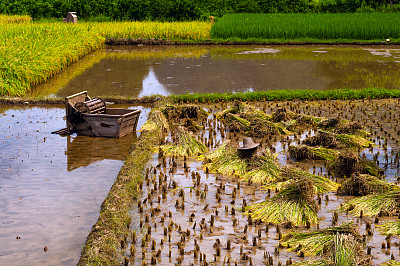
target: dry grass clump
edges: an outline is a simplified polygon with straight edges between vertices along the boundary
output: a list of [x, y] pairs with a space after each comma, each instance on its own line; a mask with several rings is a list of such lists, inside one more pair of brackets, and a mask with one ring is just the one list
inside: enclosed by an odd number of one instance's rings
[[349, 122], [351, 123], [340, 124], [334, 129], [335, 133], [340, 134], [355, 134], [361, 130], [362, 130], [362, 126], [356, 122]]
[[325, 131], [318, 131], [318, 133], [314, 136], [309, 137], [302, 141], [303, 144], [310, 146], [320, 146], [332, 149], [336, 149], [341, 147], [340, 143], [338, 141], [332, 133]]
[[310, 159], [321, 160], [332, 161], [338, 156], [340, 152], [332, 149], [328, 149], [323, 147], [310, 147], [305, 145], [297, 146], [290, 145], [288, 149], [289, 156], [298, 160], [305, 159]]
[[161, 110], [169, 122], [177, 124], [181, 124], [188, 128], [189, 130], [194, 132], [198, 131], [201, 127], [196, 124], [195, 121], [199, 121], [204, 119], [208, 116], [207, 112], [198, 106], [194, 105], [167, 105]]
[[227, 175], [231, 175], [236, 174], [241, 175], [245, 174], [247, 166], [247, 161], [240, 158], [237, 152], [237, 146], [229, 141], [223, 143], [220, 147], [211, 153], [206, 156], [206, 160], [210, 163], [206, 164], [210, 171]]
[[385, 235], [400, 235], [400, 220], [398, 219], [395, 221], [393, 221], [385, 223], [381, 225], [377, 225], [378, 229], [378, 231]]
[[360, 135], [340, 134], [320, 130], [316, 135], [307, 138], [301, 143], [311, 146], [322, 146], [328, 148], [338, 149], [343, 148], [347, 148], [356, 149], [370, 147], [373, 143]]
[[230, 131], [244, 133], [250, 136], [257, 137], [265, 137], [271, 135], [285, 135], [291, 133], [280, 123], [275, 123], [271, 121], [271, 117], [262, 111], [250, 105], [241, 102], [237, 102], [234, 106], [223, 111], [217, 114], [217, 118], [223, 121], [224, 123]]
[[379, 176], [383, 174], [383, 170], [377, 166], [374, 162], [370, 161], [365, 158], [360, 158], [360, 156], [352, 152], [343, 152], [345, 153], [340, 153], [336, 160], [330, 165], [329, 164], [329, 168], [333, 173], [335, 177], [350, 177], [354, 173], [368, 174], [375, 176]]
[[339, 188], [339, 184], [325, 177], [312, 174], [304, 171], [298, 168], [286, 166], [281, 169], [281, 179], [285, 181], [268, 186], [271, 188], [276, 188], [280, 190], [281, 188], [286, 186], [298, 180], [309, 180], [313, 185], [315, 189], [318, 193], [325, 193], [335, 191]]
[[178, 126], [173, 133], [173, 142], [170, 144], [163, 145], [160, 147], [164, 153], [169, 155], [184, 156], [191, 156], [206, 152], [208, 151], [207, 147], [201, 142], [194, 137], [182, 126]]
[[350, 178], [347, 178], [343, 183], [340, 189], [339, 194], [345, 195], [358, 196], [363, 196], [374, 193], [382, 193], [397, 189], [400, 189], [400, 187], [392, 183], [381, 180], [377, 177], [365, 174], [353, 173]]
[[278, 108], [272, 115], [272, 121], [275, 123], [284, 121], [283, 122], [294, 119], [299, 115], [297, 115], [291, 111], [286, 109], [287, 108], [282, 107], [280, 108]]
[[305, 179], [303, 180], [298, 180], [289, 185], [273, 197], [259, 203], [254, 204], [248, 207], [246, 213], [250, 215], [254, 219], [260, 219], [266, 222], [278, 224], [279, 223], [289, 223], [295, 226], [304, 225], [315, 224], [318, 222], [318, 218], [314, 198], [316, 190], [311, 181]]
[[339, 226], [322, 229], [304, 233], [298, 232], [293, 232], [283, 236], [282, 240], [279, 242], [284, 246], [288, 246], [289, 250], [296, 251], [303, 251], [305, 255], [321, 255], [325, 254], [330, 250], [331, 250], [334, 244], [333, 241], [334, 237], [338, 234], [353, 235], [359, 238], [358, 229], [357, 225], [352, 221], [346, 223]]
[[281, 175], [280, 172], [280, 167], [279, 163], [277, 159], [277, 155], [272, 153], [269, 149], [266, 149], [263, 155], [255, 157], [254, 160], [251, 160], [248, 165], [249, 170], [244, 176], [244, 180], [250, 180], [253, 182], [265, 184], [266, 183], [276, 182], [276, 181], [280, 180]]
[[356, 198], [344, 203], [340, 209], [342, 211], [348, 211], [358, 215], [362, 212], [365, 216], [388, 215], [399, 213], [400, 209], [400, 190], [396, 189], [388, 192], [378, 194], [374, 194]]

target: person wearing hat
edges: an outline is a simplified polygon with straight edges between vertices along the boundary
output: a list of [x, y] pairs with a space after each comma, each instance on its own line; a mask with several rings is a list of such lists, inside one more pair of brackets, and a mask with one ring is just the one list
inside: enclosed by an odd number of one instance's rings
[[260, 144], [261, 143], [255, 143], [252, 138], [248, 137], [247, 137], [243, 139], [243, 143], [242, 145], [238, 147], [238, 153], [240, 157], [245, 158], [251, 158], [254, 154], [257, 148]]

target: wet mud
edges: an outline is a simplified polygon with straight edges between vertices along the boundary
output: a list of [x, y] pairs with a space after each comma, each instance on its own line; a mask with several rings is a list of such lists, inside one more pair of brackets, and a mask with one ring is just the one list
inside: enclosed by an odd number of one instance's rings
[[[125, 262], [134, 265], [169, 265], [173, 264], [192, 265], [266, 265], [279, 265], [313, 258], [308, 256], [302, 257], [300, 252], [288, 251], [285, 247], [279, 246], [279, 239], [285, 234], [293, 231], [302, 232], [330, 227], [335, 224], [342, 224], [348, 221], [354, 221], [359, 227], [358, 231], [364, 238], [364, 251], [371, 249], [373, 265], [378, 265], [392, 258], [398, 261], [400, 257], [399, 238], [393, 235], [390, 239], [391, 245], [387, 246], [387, 238], [376, 230], [376, 225], [395, 220], [394, 216], [381, 216], [376, 222], [375, 217], [361, 217], [340, 212], [336, 218], [334, 212], [345, 202], [353, 198], [349, 196], [341, 196], [333, 192], [320, 195], [321, 201], [318, 208], [319, 224], [310, 228], [303, 226], [289, 228], [283, 224], [275, 225], [252, 219], [241, 212], [245, 207], [275, 195], [275, 191], [269, 191], [258, 184], [244, 181], [235, 176], [224, 176], [220, 174], [208, 173], [203, 163], [204, 157], [178, 158], [167, 157], [164, 162], [156, 152], [148, 167], [146, 177], [143, 181], [141, 195], [132, 209], [132, 235], [128, 236], [125, 252]], [[315, 116], [345, 119], [359, 123], [372, 134], [371, 139], [376, 145], [372, 148], [360, 149], [358, 153], [379, 164], [384, 170], [384, 180], [398, 184], [399, 166], [397, 154], [399, 150], [400, 130], [398, 109], [400, 102], [397, 98], [385, 100], [309, 101], [250, 103], [269, 114], [284, 106], [294, 112]], [[253, 139], [273, 149], [278, 155], [279, 162], [283, 165], [294, 165], [308, 172], [327, 177], [341, 184], [342, 180], [328, 175], [324, 160], [294, 160], [287, 157], [288, 136], [274, 136], [266, 139]], [[225, 128], [215, 117], [216, 113], [228, 106], [213, 105], [203, 107], [211, 113], [203, 130], [197, 136], [209, 136], [210, 127]], [[225, 139], [242, 140], [243, 134], [229, 132], [225, 129], [223, 135], [217, 129], [209, 148], [215, 150]], [[296, 132], [299, 139], [295, 140], [293, 135], [289, 136], [292, 142], [300, 141], [315, 134], [311, 129], [304, 132]], [[372, 235], [366, 231], [367, 224], [371, 226]]]

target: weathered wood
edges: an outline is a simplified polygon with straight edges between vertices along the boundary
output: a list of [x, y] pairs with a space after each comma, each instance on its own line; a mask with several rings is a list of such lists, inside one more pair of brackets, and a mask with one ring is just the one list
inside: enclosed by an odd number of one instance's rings
[[93, 99], [83, 102], [79, 102], [75, 104], [74, 108], [83, 113], [98, 114], [106, 112], [105, 111], [106, 107], [105, 103], [102, 99], [98, 98], [93, 98]]
[[121, 137], [133, 132], [136, 128], [141, 110], [124, 109], [118, 108], [106, 108], [105, 103], [102, 99], [96, 98], [90, 99], [86, 91], [65, 98], [66, 100], [66, 110], [67, 130], [69, 134], [75, 132], [80, 135], [108, 137]]

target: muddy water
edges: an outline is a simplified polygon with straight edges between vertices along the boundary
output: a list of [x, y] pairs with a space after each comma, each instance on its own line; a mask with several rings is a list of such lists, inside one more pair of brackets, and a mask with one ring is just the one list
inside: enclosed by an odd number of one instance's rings
[[[285, 264], [288, 260], [297, 261], [305, 260], [296, 253], [283, 248], [277, 249], [279, 242], [278, 228], [274, 225], [268, 225], [255, 221], [249, 222], [248, 217], [241, 213], [243, 199], [249, 204], [261, 201], [270, 196], [267, 192], [254, 184], [250, 185], [232, 176], [224, 176], [217, 174], [206, 174], [201, 161], [193, 158], [186, 162], [189, 168], [188, 172], [184, 171], [182, 159], [177, 160], [177, 171], [171, 171], [172, 165], [170, 158], [164, 168], [156, 153], [149, 165], [149, 173], [143, 184], [142, 194], [137, 203], [143, 210], [136, 206], [132, 210], [133, 223], [132, 228], [136, 235], [135, 241], [131, 241], [125, 255], [133, 265], [138, 265], [144, 260], [150, 265], [152, 258], [159, 265], [170, 265], [182, 262], [182, 265], [203, 265], [204, 260], [214, 265], [265, 265], [271, 255], [274, 265]], [[396, 99], [376, 101], [340, 101], [300, 102], [290, 109], [314, 116], [338, 117], [359, 122], [369, 130], [376, 145], [372, 150], [366, 149], [359, 152], [370, 158], [379, 152], [378, 161], [385, 171], [385, 180], [396, 183], [399, 175], [399, 168], [394, 158], [399, 149], [399, 137], [397, 133], [399, 126], [399, 114], [393, 110], [398, 110], [400, 102]], [[371, 246], [374, 265], [378, 265], [388, 260], [392, 254], [397, 261], [400, 257], [398, 237], [391, 237], [391, 249], [382, 249], [381, 244], [386, 242], [386, 236], [381, 235], [376, 229], [373, 217], [360, 217], [339, 213], [338, 225], [351, 220], [359, 225], [359, 234], [366, 235], [365, 250]], [[327, 175], [324, 162], [315, 161], [316, 168], [311, 167], [311, 162], [289, 160], [285, 154], [286, 141], [278, 137], [265, 142], [278, 153], [279, 162], [283, 165], [294, 164], [303, 169], [319, 175]], [[341, 197], [332, 192], [322, 196], [322, 202], [319, 208], [319, 228], [326, 228], [332, 226], [334, 210], [352, 197]], [[261, 109], [265, 108], [269, 114], [281, 105], [289, 109], [290, 103], [261, 103], [256, 105]], [[302, 227], [290, 229], [280, 225], [279, 231], [283, 234], [293, 231], [308, 231], [309, 229]], [[373, 236], [367, 236], [365, 228], [368, 221], [374, 232]], [[379, 224], [396, 219], [393, 217], [380, 217]], [[212, 150], [223, 140], [218, 132]], [[197, 172], [200, 176], [199, 184], [192, 174]], [[168, 187], [164, 198], [162, 191], [163, 185]], [[307, 134], [312, 135], [313, 131], [301, 134], [301, 140]], [[214, 112], [221, 111], [218, 106], [213, 106]], [[226, 134], [228, 138], [238, 138], [233, 134]], [[217, 193], [221, 198], [220, 202], [217, 201]], [[214, 120], [211, 114], [208, 119]], [[232, 194], [236, 188], [236, 196]], [[380, 118], [376, 122], [374, 118]], [[133, 249], [134, 255], [130, 254]], [[383, 141], [384, 136], [387, 141]]]
[[369, 87], [400, 88], [400, 48], [388, 46], [361, 47], [345, 46], [212, 46], [121, 47], [117, 46], [97, 52], [84, 58], [47, 82], [33, 89], [30, 96], [59, 96], [64, 97], [87, 89], [92, 95], [102, 96], [106, 95], [138, 97], [155, 94], [165, 95], [186, 93], [235, 92], [286, 89], [312, 89], [321, 90], [343, 88], [364, 88]]
[[[113, 183], [120, 169], [132, 143], [136, 137], [135, 133], [119, 139], [93, 138], [73, 135], [69, 137], [51, 134], [52, 131], [65, 127], [65, 110], [60, 107], [14, 107], [0, 106], [0, 265], [76, 265], [79, 259], [82, 246], [92, 226], [97, 220], [101, 204]], [[149, 109], [141, 107], [142, 112], [138, 127], [142, 125], [146, 119]], [[44, 251], [46, 245], [48, 250]]]

